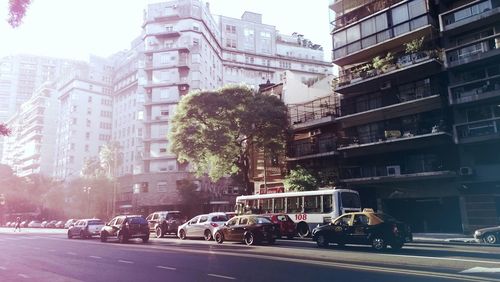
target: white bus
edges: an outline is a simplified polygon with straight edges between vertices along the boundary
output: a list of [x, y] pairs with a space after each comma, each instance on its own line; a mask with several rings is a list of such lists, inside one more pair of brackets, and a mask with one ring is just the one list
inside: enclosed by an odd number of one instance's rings
[[350, 212], [361, 211], [361, 207], [359, 193], [353, 190], [345, 189], [334, 189], [329, 188], [315, 191], [293, 192], [241, 196], [236, 197], [236, 214], [261, 213], [286, 213], [297, 225], [297, 232], [299, 236], [304, 237], [308, 236], [311, 230], [319, 224], [325, 224], [331, 222], [331, 220], [345, 213]]

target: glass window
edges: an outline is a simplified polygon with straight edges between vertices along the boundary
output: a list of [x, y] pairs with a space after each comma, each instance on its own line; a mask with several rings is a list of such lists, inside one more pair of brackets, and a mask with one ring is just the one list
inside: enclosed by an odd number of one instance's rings
[[351, 43], [356, 41], [360, 39], [361, 38], [360, 29], [360, 25], [356, 25], [347, 29], [347, 43]]
[[193, 218], [188, 222], [191, 224], [196, 224], [199, 218], [199, 216]]
[[233, 226], [236, 225], [239, 219], [240, 218], [234, 218], [230, 220], [227, 222], [228, 227], [229, 226]]
[[227, 216], [225, 215], [215, 215], [217, 216], [213, 216], [212, 215], [211, 222], [224, 222], [228, 220]]
[[167, 218], [169, 220], [179, 220], [181, 217], [180, 213], [168, 213]]
[[388, 28], [387, 13], [383, 13], [375, 17], [375, 19], [376, 31], [379, 32], [384, 30]]
[[242, 219], [241, 217], [240, 224], [241, 225], [247, 225], [248, 223], [248, 218], [244, 217]]
[[374, 17], [372, 18], [371, 18], [362, 22], [361, 25], [361, 33], [362, 37], [365, 37], [375, 33], [375, 17]]
[[328, 213], [332, 212], [333, 208], [332, 201], [332, 195], [323, 195], [323, 211], [324, 213]]
[[304, 207], [304, 212], [309, 213], [317, 213], [321, 212], [321, 198], [318, 194], [318, 196], [305, 196], [304, 199], [304, 203], [305, 209]]
[[427, 10], [426, 1], [422, 0], [415, 0], [408, 3], [410, 18], [414, 18], [424, 14], [428, 11]]
[[118, 218], [116, 222], [116, 225], [122, 224], [124, 220], [124, 218]]
[[261, 206], [262, 210], [263, 213], [272, 212], [272, 199], [263, 199], [259, 202], [261, 202]]
[[397, 25], [398, 24], [409, 20], [408, 7], [406, 4], [404, 4], [397, 7], [392, 10], [392, 19], [393, 25]]
[[333, 223], [333, 225], [349, 225], [349, 221], [350, 221], [352, 215], [350, 214], [348, 214], [336, 219]]
[[285, 207], [284, 202], [285, 204], [284, 198], [275, 198], [274, 201], [274, 212], [283, 212], [285, 211]]
[[354, 216], [353, 225], [368, 225], [369, 221], [369, 219], [366, 215], [362, 214], [358, 214]]
[[337, 33], [335, 33], [333, 35], [333, 40], [334, 48], [339, 48], [337, 47], [345, 46], [346, 44], [346, 32], [345, 30]]
[[203, 223], [207, 221], [208, 220], [208, 216], [201, 216], [199, 222], [199, 223]]
[[287, 213], [301, 213], [302, 211], [302, 197], [288, 197], [287, 200]]

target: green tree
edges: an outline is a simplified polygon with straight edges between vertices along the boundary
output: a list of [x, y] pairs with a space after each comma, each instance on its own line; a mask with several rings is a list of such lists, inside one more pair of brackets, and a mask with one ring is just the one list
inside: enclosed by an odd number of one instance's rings
[[291, 170], [289, 174], [285, 177], [284, 183], [286, 191], [312, 191], [318, 189], [318, 182], [314, 176], [310, 172], [304, 168], [297, 166], [295, 169]]
[[31, 0], [9, 0], [9, 12], [8, 23], [14, 28], [18, 27], [22, 22], [23, 19], [26, 13], [27, 9], [31, 3]]
[[113, 184], [111, 202], [111, 210], [113, 216], [116, 212], [116, 202], [117, 184], [117, 180], [116, 171], [118, 166], [122, 164], [122, 159], [121, 146], [118, 142], [114, 141], [104, 145], [101, 149], [99, 153], [99, 158], [101, 166], [106, 172], [108, 178]]
[[187, 161], [191, 164], [196, 175], [200, 176], [207, 173], [213, 182], [227, 175], [242, 175], [241, 185], [246, 187], [246, 193], [250, 194], [253, 190], [249, 177], [251, 148], [256, 147], [271, 150], [275, 153], [283, 152], [288, 130], [286, 107], [277, 97], [254, 93], [250, 88], [243, 86], [232, 86], [222, 88], [216, 91], [206, 91], [191, 93], [183, 98], [179, 103], [176, 114], [172, 121], [172, 128], [170, 133], [171, 151], [176, 154], [181, 162]]

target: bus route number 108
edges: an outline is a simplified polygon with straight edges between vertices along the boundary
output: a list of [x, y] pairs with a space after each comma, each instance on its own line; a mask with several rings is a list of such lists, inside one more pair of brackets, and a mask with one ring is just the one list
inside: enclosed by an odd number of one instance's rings
[[295, 220], [299, 221], [306, 220], [307, 220], [307, 214], [295, 214]]

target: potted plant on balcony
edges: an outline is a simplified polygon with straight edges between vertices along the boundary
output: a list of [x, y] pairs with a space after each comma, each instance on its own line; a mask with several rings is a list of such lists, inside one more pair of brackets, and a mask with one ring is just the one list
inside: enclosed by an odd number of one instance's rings
[[372, 63], [373, 69], [374, 69], [379, 73], [383, 73], [391, 71], [395, 69], [396, 67], [393, 62], [394, 58], [391, 52], [388, 52], [384, 58], [382, 58], [379, 56], [377, 56], [372, 59]]
[[412, 40], [412, 41], [405, 43], [404, 42], [405, 48], [405, 53], [411, 56], [411, 60], [413, 63], [424, 60], [428, 57], [427, 53], [423, 52], [422, 51], [423, 43], [425, 38], [423, 35], [421, 38]]

